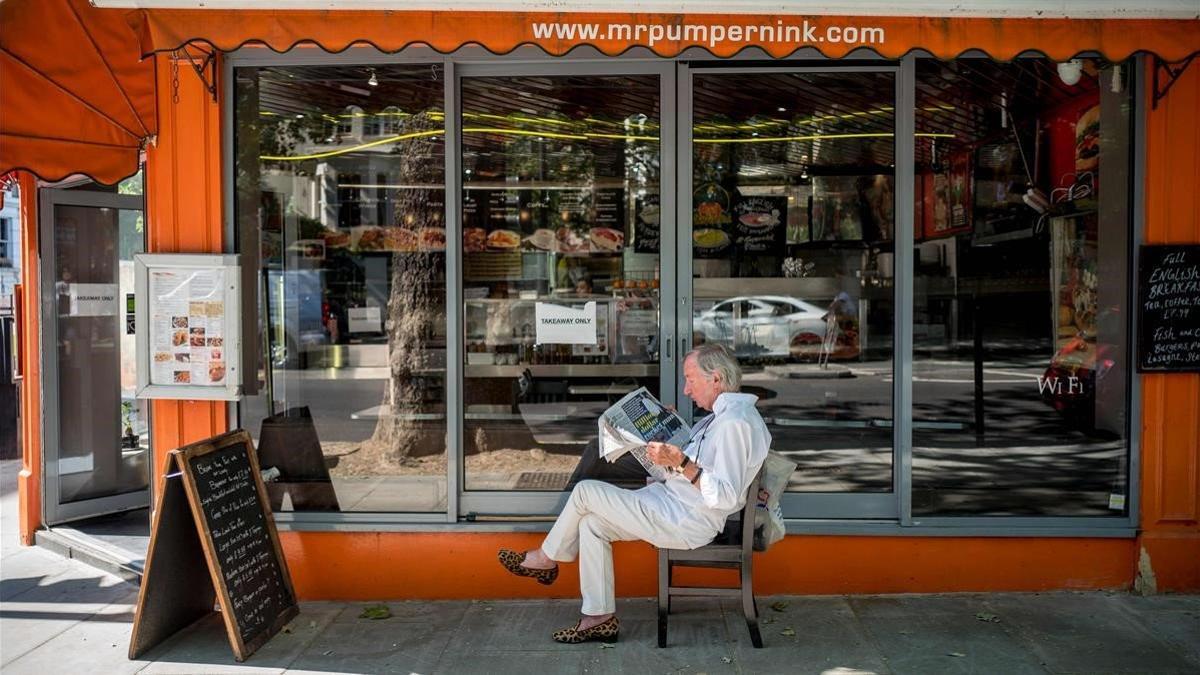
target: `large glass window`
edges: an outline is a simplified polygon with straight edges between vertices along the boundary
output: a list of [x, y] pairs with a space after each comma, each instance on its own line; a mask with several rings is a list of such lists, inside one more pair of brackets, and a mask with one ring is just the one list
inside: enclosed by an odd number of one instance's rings
[[1130, 66], [1086, 59], [1060, 66], [1041, 58], [999, 63], [984, 59], [918, 60], [916, 104], [916, 169], [912, 507], [914, 515], [1120, 515], [1126, 512], [1128, 439], [1131, 144]]
[[[659, 83], [658, 76], [465, 77], [462, 82], [463, 258], [464, 335], [464, 483], [466, 490], [562, 490], [574, 478], [618, 478], [597, 462], [597, 416], [624, 394], [642, 385], [659, 395], [660, 152]], [[540, 312], [579, 327], [555, 335], [538, 330]]]
[[893, 487], [892, 386], [893, 285], [890, 272], [894, 255], [894, 74], [890, 72], [721, 74], [697, 73], [693, 80], [692, 234], [693, 344], [717, 341], [732, 347], [745, 371], [742, 390], [759, 396], [758, 408], [770, 428], [775, 449], [798, 462], [789, 490], [812, 492], [891, 492]]
[[242, 408], [242, 425], [259, 437], [260, 450], [283, 474], [270, 488], [277, 507], [284, 510], [441, 511], [446, 508], [444, 147], [443, 85], [440, 69], [422, 65], [242, 68], [236, 71], [237, 216], [243, 232], [253, 232], [260, 241], [241, 244], [260, 256], [259, 292], [264, 344], [263, 394], [246, 400]]

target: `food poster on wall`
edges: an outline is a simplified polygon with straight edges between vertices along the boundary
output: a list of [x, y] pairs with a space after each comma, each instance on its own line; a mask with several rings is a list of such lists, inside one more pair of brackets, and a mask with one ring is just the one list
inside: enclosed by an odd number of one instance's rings
[[627, 298], [618, 302], [615, 307], [617, 327], [615, 362], [640, 363], [652, 362], [656, 360], [659, 328], [659, 310], [657, 301], [651, 298]]
[[150, 315], [151, 385], [224, 385], [226, 376], [225, 345], [225, 311], [223, 270], [184, 270], [156, 269], [149, 274]]
[[597, 188], [594, 193], [592, 227], [589, 233], [589, 244], [592, 250], [598, 252], [613, 253], [622, 251], [625, 245], [625, 190], [621, 188]]
[[925, 237], [930, 238], [942, 237], [970, 231], [971, 223], [972, 191], [971, 187], [973, 159], [970, 152], [950, 154], [945, 163], [937, 167], [929, 177], [926, 187], [927, 207], [925, 222]]
[[693, 254], [695, 258], [727, 258], [732, 245], [731, 229], [733, 220], [729, 192], [713, 179], [700, 184], [693, 193]]
[[1094, 211], [1083, 215], [1054, 218], [1051, 222], [1051, 287], [1054, 301], [1055, 365], [1075, 367], [1090, 367], [1094, 357], [1097, 332], [1098, 285], [1097, 266], [1098, 259], [1097, 236], [1098, 221]]
[[660, 231], [661, 219], [660, 194], [648, 192], [635, 197], [634, 251], [638, 253], [652, 253], [656, 254], [660, 252]]
[[[1074, 161], [1077, 180], [1086, 180], [1085, 173], [1098, 171], [1100, 150], [1100, 107], [1098, 103], [1088, 108], [1081, 113], [1075, 124], [1075, 146]], [[1098, 185], [1097, 176], [1093, 175], [1090, 181], [1093, 186]]]
[[811, 229], [813, 241], [835, 241], [858, 240], [863, 239], [862, 205], [857, 183], [859, 176], [813, 176], [813, 199]]

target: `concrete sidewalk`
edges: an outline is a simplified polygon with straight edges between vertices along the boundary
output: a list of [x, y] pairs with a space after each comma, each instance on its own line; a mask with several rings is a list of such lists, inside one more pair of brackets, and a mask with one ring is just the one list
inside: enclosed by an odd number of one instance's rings
[[622, 634], [617, 645], [559, 645], [549, 640], [550, 631], [572, 623], [578, 604], [568, 601], [442, 602], [389, 602], [390, 618], [375, 620], [359, 618], [367, 603], [304, 603], [300, 617], [242, 665], [234, 661], [217, 615], [182, 632], [136, 662], [125, 659], [136, 595], [134, 586], [43, 551], [31, 550], [28, 555], [5, 558], [0, 630], [4, 673], [424, 673], [997, 673], [1200, 673], [1200, 596], [1137, 597], [1124, 594], [1081, 593], [761, 598], [765, 648], [753, 650], [737, 607], [712, 601], [682, 602], [672, 618], [669, 649], [657, 649], [654, 604], [650, 599], [621, 600]]
[[11, 473], [6, 471], [0, 491], [0, 668], [3, 672], [66, 675], [76, 673], [568, 673], [989, 673], [1200, 673], [1200, 596], [1139, 597], [1121, 593], [1071, 593], [759, 598], [765, 649], [754, 650], [736, 604], [699, 600], [676, 602], [668, 649], [657, 649], [655, 604], [650, 598], [619, 601], [622, 630], [618, 644], [557, 645], [549, 638], [551, 631], [574, 623], [578, 601], [388, 602], [391, 618], [375, 620], [359, 618], [368, 603], [304, 603], [299, 618], [245, 663], [235, 663], [217, 614], [184, 631], [135, 662], [126, 659], [137, 588], [121, 579], [42, 549], [17, 546]]

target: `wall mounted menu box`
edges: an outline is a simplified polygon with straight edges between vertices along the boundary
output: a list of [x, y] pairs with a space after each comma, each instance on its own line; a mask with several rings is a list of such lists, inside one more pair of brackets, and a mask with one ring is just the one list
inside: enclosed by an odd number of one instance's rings
[[136, 332], [138, 363], [138, 397], [196, 400], [238, 400], [241, 395], [241, 358], [240, 271], [236, 255], [140, 254], [135, 256]]
[[1138, 372], [1200, 372], [1200, 245], [1175, 245], [1171, 246], [1141, 246], [1138, 270]]

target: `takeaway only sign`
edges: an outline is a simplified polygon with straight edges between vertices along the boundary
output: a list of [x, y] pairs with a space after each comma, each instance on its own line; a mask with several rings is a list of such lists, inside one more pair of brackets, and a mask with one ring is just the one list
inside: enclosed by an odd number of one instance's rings
[[596, 302], [592, 301], [580, 307], [575, 307], [539, 302], [535, 306], [536, 340], [538, 344], [584, 344], [593, 345], [597, 343], [596, 315]]

